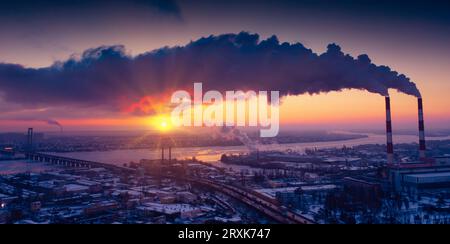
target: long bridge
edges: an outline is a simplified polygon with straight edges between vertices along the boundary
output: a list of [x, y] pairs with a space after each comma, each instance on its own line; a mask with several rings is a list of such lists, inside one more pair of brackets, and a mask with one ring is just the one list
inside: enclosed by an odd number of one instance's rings
[[118, 171], [128, 173], [135, 173], [136, 170], [131, 168], [120, 166], [110, 164], [91, 161], [87, 160], [77, 159], [42, 153], [34, 152], [25, 153], [27, 159], [39, 162], [43, 162], [52, 164], [57, 165], [75, 168], [103, 168], [108, 169], [114, 171]]

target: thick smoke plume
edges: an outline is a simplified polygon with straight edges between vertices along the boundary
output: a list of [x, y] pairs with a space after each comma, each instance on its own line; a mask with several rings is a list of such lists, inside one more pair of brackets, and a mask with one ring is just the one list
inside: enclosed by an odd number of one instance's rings
[[349, 89], [359, 89], [388, 96], [388, 89], [395, 89], [404, 93], [419, 97], [420, 93], [415, 84], [404, 75], [396, 72], [387, 67], [373, 64], [367, 55], [361, 55], [356, 58], [342, 52], [338, 45], [331, 43], [325, 53], [317, 54], [306, 48], [300, 43], [280, 43], [276, 36], [261, 41], [258, 35], [244, 32], [237, 34], [227, 34], [202, 38], [183, 46], [163, 48], [132, 57], [127, 54], [123, 46], [104, 46], [87, 50], [79, 57], [56, 63], [50, 67], [35, 69], [12, 64], [0, 64], [0, 92], [3, 100], [29, 106], [44, 105], [71, 105], [92, 107], [97, 106], [108, 107], [115, 110], [137, 101], [146, 96], [157, 97], [179, 89], [192, 89], [193, 82], [203, 82], [204, 89], [229, 90], [279, 90], [282, 95], [312, 94]]

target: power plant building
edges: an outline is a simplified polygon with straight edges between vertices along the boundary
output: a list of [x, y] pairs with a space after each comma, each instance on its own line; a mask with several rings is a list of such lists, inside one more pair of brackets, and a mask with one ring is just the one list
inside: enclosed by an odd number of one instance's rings
[[435, 188], [450, 187], [450, 157], [445, 156], [430, 158], [426, 156], [426, 150], [423, 109], [422, 98], [418, 98], [418, 117], [419, 139], [419, 161], [413, 162], [394, 162], [394, 151], [392, 137], [392, 128], [390, 112], [390, 101], [389, 97], [386, 97], [386, 125], [387, 147], [387, 163], [389, 170], [389, 177], [393, 190], [399, 192], [403, 191], [414, 192], [420, 191], [420, 189], [429, 188]]

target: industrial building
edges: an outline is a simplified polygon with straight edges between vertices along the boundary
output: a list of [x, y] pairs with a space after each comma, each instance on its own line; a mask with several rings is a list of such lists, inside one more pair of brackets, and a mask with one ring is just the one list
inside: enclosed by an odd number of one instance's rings
[[386, 96], [386, 126], [387, 148], [387, 161], [389, 172], [389, 178], [393, 190], [397, 192], [405, 191], [411, 193], [418, 192], [419, 189], [426, 187], [450, 187], [450, 157], [446, 156], [435, 157], [433, 158], [427, 157], [426, 152], [425, 131], [422, 98], [418, 97], [418, 117], [419, 139], [419, 160], [414, 162], [394, 162], [394, 151], [392, 135], [392, 128], [390, 104], [390, 98]]

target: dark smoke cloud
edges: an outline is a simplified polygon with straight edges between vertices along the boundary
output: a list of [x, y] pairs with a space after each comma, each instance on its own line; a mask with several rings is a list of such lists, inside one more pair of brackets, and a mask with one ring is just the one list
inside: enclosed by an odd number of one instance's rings
[[147, 96], [156, 96], [179, 89], [192, 89], [193, 82], [203, 82], [204, 89], [229, 90], [279, 90], [282, 95], [314, 94], [347, 89], [360, 89], [386, 96], [390, 88], [414, 96], [421, 96], [415, 84], [405, 76], [394, 71], [388, 67], [373, 64], [367, 55], [361, 55], [356, 58], [342, 52], [338, 45], [331, 43], [325, 53], [317, 54], [306, 48], [300, 43], [280, 43], [275, 35], [265, 40], [260, 40], [258, 35], [243, 32], [238, 34], [227, 34], [202, 38], [183, 46], [163, 48], [134, 57], [128, 56], [123, 46], [105, 46], [87, 50], [78, 58], [73, 57], [66, 61], [56, 63], [50, 67], [35, 69], [12, 64], [0, 64], [0, 93], [5, 101], [31, 106], [42, 105], [72, 105], [89, 107], [98, 106], [108, 107], [113, 110]]

